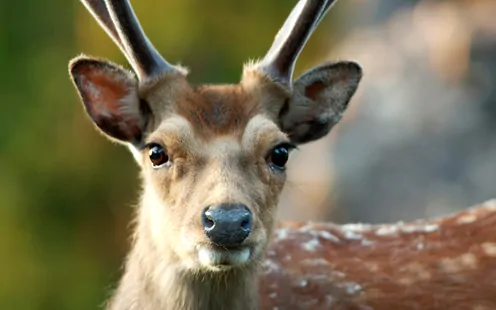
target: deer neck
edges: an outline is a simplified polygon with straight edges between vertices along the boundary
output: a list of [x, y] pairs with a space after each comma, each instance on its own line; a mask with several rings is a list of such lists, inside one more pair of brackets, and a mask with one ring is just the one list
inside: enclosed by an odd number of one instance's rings
[[258, 310], [258, 282], [257, 267], [227, 270], [222, 272], [191, 271], [179, 266], [177, 257], [165, 257], [159, 254], [151, 238], [147, 223], [144, 218], [140, 216], [134, 241], [125, 266], [125, 272], [115, 293], [108, 305], [107, 310], [167, 310], [171, 309], [192, 310]]

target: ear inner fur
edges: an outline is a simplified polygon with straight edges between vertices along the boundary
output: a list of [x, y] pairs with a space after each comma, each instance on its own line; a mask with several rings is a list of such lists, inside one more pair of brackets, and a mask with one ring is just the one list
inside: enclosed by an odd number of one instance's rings
[[97, 127], [106, 135], [119, 141], [128, 142], [135, 144], [142, 140], [143, 131], [146, 125], [147, 110], [146, 102], [141, 101], [138, 97], [138, 89], [137, 82], [132, 74], [121, 67], [112, 63], [95, 59], [81, 57], [70, 63], [70, 71], [75, 85], [81, 98], [86, 111]]

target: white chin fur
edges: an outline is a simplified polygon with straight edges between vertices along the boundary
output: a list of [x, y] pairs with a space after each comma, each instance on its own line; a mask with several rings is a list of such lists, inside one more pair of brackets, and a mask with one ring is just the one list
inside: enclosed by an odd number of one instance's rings
[[246, 247], [240, 249], [226, 250], [222, 250], [214, 249], [204, 246], [200, 246], [198, 249], [198, 255], [201, 265], [212, 268], [219, 268], [234, 267], [242, 265], [248, 262], [250, 258], [250, 249]]

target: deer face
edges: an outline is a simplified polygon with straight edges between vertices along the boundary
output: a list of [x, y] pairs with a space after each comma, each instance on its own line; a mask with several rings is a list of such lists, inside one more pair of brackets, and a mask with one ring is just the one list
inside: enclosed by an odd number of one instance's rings
[[[283, 67], [274, 59], [245, 67], [241, 82], [235, 85], [195, 86], [188, 83], [186, 70], [171, 66], [159, 58], [155, 50], [148, 46], [142, 54], [135, 53], [128, 57], [138, 73], [140, 83], [132, 73], [113, 63], [88, 57], [78, 57], [70, 63], [70, 73], [89, 117], [100, 131], [113, 140], [128, 145], [141, 168], [144, 181], [144, 193], [140, 213], [139, 229], [143, 229], [160, 256], [187, 269], [222, 270], [247, 266], [260, 261], [273, 229], [278, 198], [285, 182], [285, 169], [290, 151], [299, 144], [315, 140], [325, 135], [339, 120], [355, 90], [361, 77], [361, 68], [353, 62], [341, 62], [322, 65], [307, 72], [290, 84], [291, 76], [283, 73]], [[127, 15], [114, 8], [118, 1], [88, 2], [90, 8], [99, 9], [103, 24], [119, 24], [118, 12], [124, 20]], [[123, 28], [108, 30], [125, 52], [135, 42], [148, 42], [132, 33], [126, 37], [123, 33]], [[122, 23], [127, 27], [135, 22], [134, 30], [140, 30], [135, 21]], [[119, 42], [135, 35], [126, 45]], [[266, 59], [278, 58], [269, 53]], [[108, 8], [116, 10], [109, 15]]]

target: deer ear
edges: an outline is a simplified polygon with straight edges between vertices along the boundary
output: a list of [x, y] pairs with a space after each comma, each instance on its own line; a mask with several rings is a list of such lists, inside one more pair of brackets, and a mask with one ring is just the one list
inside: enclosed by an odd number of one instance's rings
[[347, 107], [350, 100], [357, 88], [362, 75], [362, 70], [358, 64], [351, 62], [336, 62], [338, 63], [325, 64], [312, 69], [302, 74], [293, 84], [293, 94], [290, 100], [282, 109], [279, 115], [279, 120], [282, 130], [287, 133], [292, 141], [299, 144], [310, 142], [318, 139], [326, 135], [341, 118], [343, 113]]
[[80, 57], [71, 61], [69, 65], [69, 69], [72, 79], [81, 99], [87, 113], [93, 122], [104, 134], [121, 142], [129, 142], [133, 144], [137, 144], [141, 141], [146, 124], [148, 110], [145, 103], [140, 100], [138, 96], [138, 83], [132, 73], [117, 65], [110, 62], [84, 57]]

